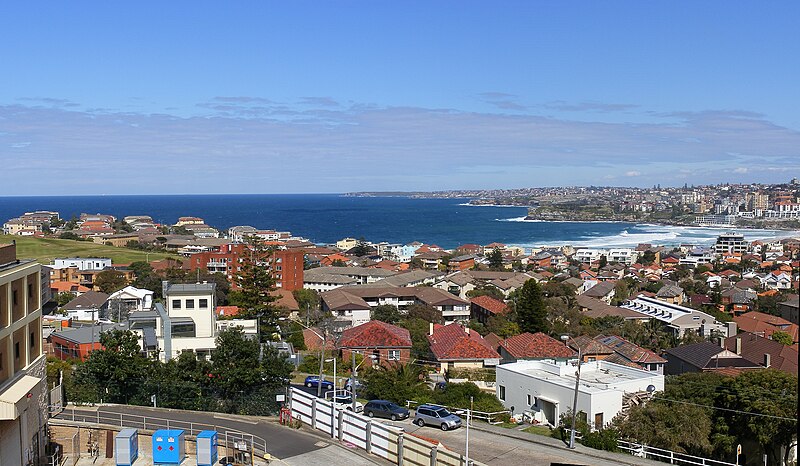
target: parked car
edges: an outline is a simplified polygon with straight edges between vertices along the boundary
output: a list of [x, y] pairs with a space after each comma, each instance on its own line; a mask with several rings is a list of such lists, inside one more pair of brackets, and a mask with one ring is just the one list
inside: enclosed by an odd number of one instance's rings
[[389, 419], [393, 421], [407, 419], [410, 415], [409, 410], [398, 405], [390, 401], [382, 400], [371, 400], [364, 406], [364, 414], [370, 417], [379, 417]]
[[[332, 391], [325, 393], [324, 398], [333, 401], [337, 409], [345, 409], [351, 411], [353, 410], [353, 400], [350, 393], [342, 390]], [[356, 400], [355, 405], [355, 412], [361, 412], [364, 410], [364, 405]]]
[[[364, 387], [362, 382], [356, 379], [356, 380], [355, 384], [356, 392], [360, 392], [362, 391]], [[344, 388], [349, 391], [352, 390], [352, 378], [348, 378], [345, 383]]]
[[451, 413], [444, 407], [433, 405], [421, 405], [416, 409], [414, 423], [421, 427], [427, 425], [439, 426], [444, 431], [451, 429], [460, 427], [462, 422], [461, 418]]
[[[309, 376], [305, 378], [304, 385], [309, 388], [317, 388], [320, 382], [318, 376]], [[334, 386], [332, 382], [326, 380], [322, 380], [321, 384], [323, 390], [334, 390]]]

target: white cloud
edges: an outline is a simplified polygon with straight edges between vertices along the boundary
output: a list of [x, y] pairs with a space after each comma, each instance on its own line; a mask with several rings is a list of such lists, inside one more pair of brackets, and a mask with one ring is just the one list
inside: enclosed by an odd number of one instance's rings
[[745, 167], [739, 167], [735, 169], [734, 168], [733, 172], [739, 174], [745, 174], [749, 172], [749, 169]]
[[[759, 171], [737, 172], [777, 180], [782, 174], [767, 168], [787, 166], [786, 160], [797, 161], [800, 133], [774, 124], [757, 115], [729, 112], [673, 113], [662, 123], [618, 123], [577, 121], [529, 115], [508, 115], [410, 107], [382, 107], [367, 105], [311, 108], [307, 102], [323, 104], [322, 100], [307, 100], [300, 106], [273, 102], [267, 98], [221, 97], [200, 105], [206, 115], [186, 118], [167, 114], [144, 114], [18, 105], [0, 106], [0, 159], [8, 169], [0, 171], [1, 195], [30, 193], [44, 185], [53, 192], [74, 192], [73, 178], [88, 174], [112, 178], [119, 193], [212, 192], [217, 189], [247, 192], [337, 192], [359, 190], [428, 190], [481, 187], [590, 184], [603, 181], [603, 176], [621, 173], [638, 183], [663, 183], [683, 169], [695, 184], [707, 183], [714, 174], [702, 168], [726, 163], [741, 167], [757, 156]], [[11, 145], [30, 140], [24, 161]], [[655, 164], [667, 164], [657, 171]]]

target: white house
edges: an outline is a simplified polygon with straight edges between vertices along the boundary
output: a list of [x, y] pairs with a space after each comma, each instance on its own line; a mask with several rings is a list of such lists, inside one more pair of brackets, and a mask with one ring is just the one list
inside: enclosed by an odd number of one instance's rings
[[111, 294], [108, 299], [110, 312], [113, 313], [120, 310], [129, 312], [138, 311], [143, 311], [152, 308], [154, 292], [146, 289], [141, 289], [131, 286], [127, 286]]
[[609, 250], [608, 249], [607, 258], [608, 262], [624, 264], [629, 266], [635, 263], [638, 258], [638, 253], [635, 249], [627, 248], [614, 248]]
[[74, 267], [82, 271], [95, 270], [103, 270], [112, 266], [112, 260], [109, 258], [56, 258], [53, 264], [50, 265], [51, 268], [58, 269]]
[[583, 248], [576, 250], [573, 259], [578, 261], [582, 263], [590, 263], [595, 261], [599, 261], [601, 256], [605, 255], [605, 251], [600, 249]]
[[[496, 366], [496, 395], [505, 407], [518, 414], [522, 413], [540, 422], [556, 426], [561, 415], [572, 410], [573, 400], [576, 388], [577, 359], [563, 362], [556, 362], [544, 360], [530, 360]], [[581, 364], [580, 383], [578, 389], [577, 411], [586, 413], [588, 421], [595, 429], [606, 425], [630, 402], [649, 396], [649, 392], [664, 390], [664, 375], [600, 360]]]
[[637, 312], [660, 321], [678, 337], [682, 337], [687, 330], [692, 330], [698, 335], [706, 337], [710, 336], [715, 332], [724, 337], [736, 335], [736, 329], [716, 320], [713, 316], [701, 311], [643, 296], [639, 296], [633, 299], [626, 301], [619, 307]]

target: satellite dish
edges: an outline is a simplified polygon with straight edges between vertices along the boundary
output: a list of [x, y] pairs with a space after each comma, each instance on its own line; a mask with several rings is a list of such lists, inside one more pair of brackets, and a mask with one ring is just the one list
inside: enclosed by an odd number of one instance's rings
[[653, 384], [647, 386], [646, 391], [651, 394], [656, 390], [656, 388]]

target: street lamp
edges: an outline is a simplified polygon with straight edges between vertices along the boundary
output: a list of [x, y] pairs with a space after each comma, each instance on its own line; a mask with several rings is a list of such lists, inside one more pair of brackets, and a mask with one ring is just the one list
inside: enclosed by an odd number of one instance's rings
[[[327, 332], [323, 330], [323, 334], [321, 335], [314, 329], [304, 324], [298, 320], [294, 320], [294, 322], [309, 330], [322, 340], [322, 344], [320, 348], [320, 357], [319, 376], [317, 386], [317, 396], [318, 398], [322, 396], [321, 392], [322, 388], [323, 373], [324, 359], [324, 353], [327, 341]], [[285, 317], [279, 317], [278, 320], [283, 321], [290, 320]], [[335, 388], [335, 370], [334, 372], [334, 390]]]
[[[357, 369], [368, 359], [367, 357], [363, 358], [359, 364], [355, 365], [355, 359], [356, 351], [351, 351], [352, 359], [352, 368], [353, 366], [351, 377], [351, 392], [352, 410], [355, 414], [356, 410], [356, 393], [357, 373]], [[373, 361], [378, 358], [374, 355], [369, 355], [369, 359]]]
[[[580, 380], [580, 371], [582, 359], [581, 345], [576, 345], [578, 348], [578, 356], [575, 387], [572, 411], [572, 426], [570, 436], [570, 440], [568, 448], [573, 449], [575, 448], [575, 435], [577, 411], [578, 392]], [[568, 346], [569, 335], [562, 335], [560, 338], [564, 341], [566, 346]]]

